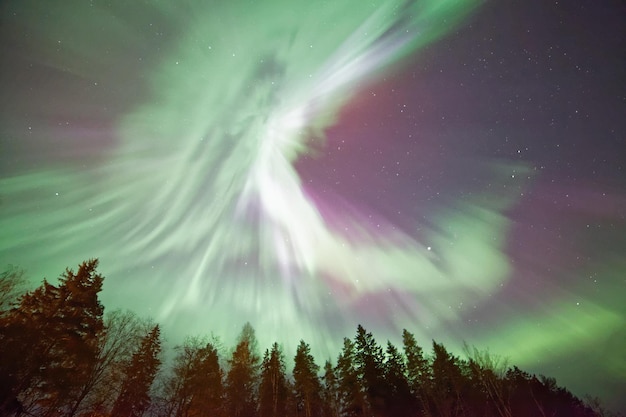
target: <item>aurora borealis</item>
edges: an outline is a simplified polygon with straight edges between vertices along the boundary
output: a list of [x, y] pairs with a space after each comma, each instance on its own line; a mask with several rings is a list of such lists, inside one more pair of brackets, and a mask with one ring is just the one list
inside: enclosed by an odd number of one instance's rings
[[510, 357], [511, 363], [552, 376], [579, 395], [590, 393], [618, 405], [620, 388], [626, 384], [626, 257], [626, 212], [625, 135], [624, 12], [615, 1], [599, 6], [588, 0], [572, 5], [534, 0], [518, 4], [462, 0], [306, 2], [284, 0], [257, 2], [235, 1], [58, 2], [8, 1], [1, 6], [0, 221], [0, 263], [23, 266], [34, 283], [55, 277], [67, 267], [97, 256], [106, 279], [102, 298], [106, 308], [130, 308], [161, 323], [172, 343], [186, 335], [212, 333], [230, 342], [246, 320], [252, 322], [264, 347], [277, 340], [290, 350], [300, 338], [309, 342], [319, 358], [336, 357], [341, 339], [360, 323], [382, 340], [396, 341], [406, 327], [427, 347], [433, 338], [457, 347], [462, 340]]

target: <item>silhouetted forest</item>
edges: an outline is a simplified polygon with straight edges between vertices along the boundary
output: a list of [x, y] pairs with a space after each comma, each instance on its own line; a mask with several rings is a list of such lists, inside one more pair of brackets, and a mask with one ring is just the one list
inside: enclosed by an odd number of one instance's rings
[[97, 295], [102, 290], [103, 278], [97, 271], [98, 260], [90, 260], [81, 264], [76, 271], [67, 268], [55, 285], [45, 281], [33, 291], [23, 292], [24, 274], [16, 268], [7, 269], [0, 278], [0, 416], [128, 417], [132, 416], [179, 417], [206, 416], [229, 417], [378, 417], [527, 416], [578, 417], [608, 415], [596, 400], [582, 401], [548, 377], [532, 375], [487, 352], [466, 345], [464, 359], [451, 354], [442, 343], [433, 342], [427, 349], [418, 344], [413, 334], [405, 329], [402, 334], [403, 346], [379, 345], [372, 334], [359, 325], [353, 338], [345, 338], [335, 363], [316, 364], [308, 344], [301, 340], [297, 346], [293, 369], [287, 371], [282, 347], [276, 343], [261, 353], [251, 324], [244, 325], [234, 348], [225, 351], [216, 340], [189, 338], [175, 348], [174, 359], [164, 364], [159, 326], [125, 311], [106, 312]]

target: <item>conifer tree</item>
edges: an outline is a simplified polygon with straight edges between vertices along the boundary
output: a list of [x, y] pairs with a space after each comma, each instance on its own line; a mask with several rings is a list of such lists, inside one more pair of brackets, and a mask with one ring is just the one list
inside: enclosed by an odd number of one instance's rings
[[362, 387], [360, 383], [355, 363], [355, 355], [356, 355], [354, 343], [349, 338], [344, 338], [343, 348], [337, 360], [336, 371], [338, 383], [338, 387], [337, 391], [340, 404], [340, 408], [342, 416], [350, 417], [363, 416], [366, 410], [366, 402]]
[[318, 417], [321, 413], [321, 386], [318, 375], [319, 370], [319, 366], [315, 364], [314, 359], [310, 352], [310, 346], [301, 340], [294, 359], [294, 368], [293, 372], [295, 393], [299, 415], [306, 417]]
[[150, 404], [150, 389], [161, 363], [159, 356], [161, 351], [160, 329], [157, 324], [142, 340], [139, 350], [133, 354], [131, 361], [125, 371], [125, 378], [119, 395], [110, 414], [117, 417], [141, 417]]
[[430, 405], [430, 393], [432, 378], [432, 373], [428, 359], [424, 357], [423, 349], [417, 343], [413, 334], [404, 329], [402, 334], [403, 342], [403, 348], [406, 359], [407, 379], [409, 386], [414, 397], [421, 403], [421, 407], [424, 414], [429, 415]]
[[[531, 375], [515, 367], [507, 370], [506, 362], [488, 352], [466, 347], [467, 360], [452, 355], [443, 345], [433, 341], [432, 355], [426, 357], [411, 332], [402, 331], [404, 355], [388, 341], [385, 352], [360, 324], [354, 342], [346, 337], [335, 368], [326, 360], [322, 384], [309, 345], [301, 340], [294, 358], [293, 382], [286, 376], [283, 352], [276, 342], [265, 353], [261, 367], [254, 330], [248, 322], [243, 328], [230, 358], [226, 379], [222, 373], [217, 347], [196, 338], [187, 340], [179, 347], [163, 396], [152, 402], [150, 390], [160, 365], [160, 329], [158, 325], [149, 328], [132, 314], [116, 312], [102, 320], [103, 308], [98, 299], [104, 278], [96, 272], [97, 259], [81, 263], [76, 273], [68, 268], [55, 285], [45, 280], [40, 287], [21, 296], [17, 303], [3, 297], [4, 275], [0, 275], [0, 416], [30, 415], [40, 417], [139, 417], [149, 412], [162, 417], [283, 417], [424, 417], [515, 416], [594, 417], [603, 413], [598, 401], [586, 404], [564, 388], [559, 387], [554, 378]], [[9, 300], [10, 310], [1, 306], [4, 299]]]
[[188, 338], [182, 345], [175, 348], [178, 353], [174, 359], [171, 375], [166, 383], [167, 415], [178, 417], [200, 416], [207, 415], [216, 416], [223, 412], [222, 406], [223, 398], [222, 373], [219, 364], [219, 359], [216, 348], [211, 344], [197, 338]]
[[367, 400], [367, 410], [364, 415], [372, 413], [376, 415], [381, 414], [385, 406], [386, 398], [386, 390], [384, 378], [384, 355], [382, 349], [376, 342], [372, 334], [368, 332], [360, 325], [358, 325], [357, 332], [355, 339], [355, 364], [359, 380], [364, 390], [365, 396]]
[[387, 357], [385, 364], [385, 383], [388, 395], [386, 407], [388, 415], [398, 417], [415, 415], [416, 404], [416, 399], [412, 396], [406, 376], [406, 368], [403, 356], [394, 345], [388, 342], [386, 351]]
[[252, 417], [256, 416], [256, 408], [257, 402], [256, 397], [256, 393], [258, 382], [258, 371], [260, 358], [257, 353], [257, 342], [254, 331], [250, 323], [246, 323], [243, 328], [234, 351], [229, 362], [230, 369], [228, 371], [226, 381], [227, 414], [231, 417]]
[[103, 277], [96, 272], [97, 258], [81, 263], [76, 273], [68, 268], [60, 278], [58, 287], [46, 281], [37, 289], [22, 296], [19, 305], [0, 317], [0, 381], [4, 387], [0, 395], [0, 410], [15, 406], [18, 396], [26, 392], [39, 409], [50, 410], [64, 410], [71, 406], [89, 377], [97, 361], [99, 337], [103, 329], [103, 307], [97, 298], [102, 287]]
[[439, 414], [443, 416], [460, 416], [465, 414], [462, 390], [465, 385], [464, 377], [459, 366], [458, 359], [447, 351], [443, 344], [440, 344], [433, 341], [432, 385], [431, 392], [431, 397]]
[[329, 360], [325, 361], [323, 380], [324, 383], [323, 388], [323, 413], [324, 417], [338, 417], [339, 415], [338, 385], [336, 373], [334, 368]]
[[224, 397], [223, 374], [219, 364], [219, 357], [217, 349], [214, 345], [209, 343], [202, 350], [200, 356], [200, 360], [196, 375], [194, 379], [193, 384], [196, 388], [192, 402], [189, 408], [189, 417], [194, 416], [206, 416], [219, 417], [224, 415]]
[[281, 417], [285, 415], [288, 392], [283, 354], [279, 345], [275, 342], [272, 346], [271, 352], [266, 349], [261, 367], [261, 380], [259, 390], [259, 413], [260, 417]]

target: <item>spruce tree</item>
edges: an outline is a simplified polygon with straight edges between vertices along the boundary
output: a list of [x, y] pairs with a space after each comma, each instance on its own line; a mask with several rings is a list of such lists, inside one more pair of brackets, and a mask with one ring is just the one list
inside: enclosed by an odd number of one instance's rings
[[382, 349], [376, 342], [372, 334], [366, 331], [363, 326], [359, 325], [355, 339], [355, 363], [358, 377], [365, 394], [367, 401], [367, 406], [365, 415], [372, 413], [375, 415], [381, 414], [385, 406], [386, 398], [386, 390], [384, 378], [384, 366], [383, 368], [384, 355]]
[[323, 413], [324, 417], [339, 417], [338, 383], [335, 369], [329, 360], [325, 361], [323, 380], [324, 383], [323, 388]]
[[197, 338], [189, 338], [181, 345], [176, 347], [177, 354], [174, 360], [171, 375], [165, 384], [165, 395], [167, 399], [167, 416], [183, 417], [206, 415], [217, 416], [223, 412], [222, 406], [223, 398], [222, 373], [219, 364], [219, 359], [216, 348], [211, 344]]
[[257, 341], [252, 326], [247, 322], [243, 328], [234, 351], [229, 361], [230, 368], [227, 373], [226, 384], [227, 415], [231, 417], [252, 417], [256, 416], [256, 410], [257, 406], [256, 393], [258, 382], [258, 371], [260, 358], [257, 353]]
[[315, 364], [314, 359], [310, 352], [310, 346], [301, 340], [294, 359], [294, 368], [293, 372], [295, 393], [299, 415], [306, 417], [318, 417], [321, 413], [321, 386], [318, 375], [319, 370], [319, 366]]
[[224, 415], [224, 397], [223, 374], [219, 364], [219, 358], [217, 350], [215, 346], [209, 343], [204, 347], [200, 353], [200, 357], [193, 382], [195, 389], [193, 400], [189, 408], [189, 412], [188, 416], [206, 416], [219, 417]]
[[449, 353], [443, 344], [433, 342], [432, 384], [430, 395], [440, 415], [448, 415], [452, 416], [465, 414], [465, 406], [464, 402], [463, 389], [466, 384], [465, 378], [461, 371], [458, 358]]
[[423, 349], [418, 344], [413, 334], [404, 329], [402, 334], [403, 342], [403, 348], [406, 359], [407, 378], [412, 394], [421, 403], [421, 407], [424, 414], [429, 415], [431, 406], [430, 401], [430, 394], [432, 379], [432, 373], [428, 359], [424, 357]]
[[338, 383], [338, 389], [337, 389], [340, 405], [341, 415], [348, 417], [354, 417], [364, 415], [366, 408], [366, 401], [355, 364], [355, 349], [354, 344], [349, 338], [344, 338], [343, 348], [337, 360], [336, 371]]
[[81, 264], [76, 272], [68, 268], [60, 278], [58, 287], [45, 281], [35, 290], [22, 296], [19, 305], [0, 317], [0, 381], [3, 388], [0, 393], [0, 411], [17, 405], [17, 397], [27, 391], [31, 401], [41, 410], [61, 410], [71, 414], [71, 409], [97, 362], [99, 339], [103, 330], [103, 307], [99, 301], [98, 294], [102, 288], [103, 277], [95, 271], [99, 260], [93, 259]]
[[388, 342], [386, 352], [387, 358], [385, 364], [385, 384], [388, 396], [386, 406], [387, 414], [398, 417], [407, 416], [413, 416], [416, 408], [416, 401], [412, 395], [406, 376], [406, 368], [403, 356], [394, 345]]
[[125, 371], [125, 378], [119, 395], [110, 414], [117, 417], [141, 417], [150, 404], [150, 389], [161, 363], [159, 356], [161, 351], [160, 329], [157, 324], [142, 340], [139, 350], [133, 354], [131, 361]]
[[278, 344], [274, 342], [271, 351], [266, 350], [263, 358], [259, 391], [259, 413], [260, 417], [283, 417], [286, 411], [287, 395], [288, 395], [284, 361], [282, 351]]

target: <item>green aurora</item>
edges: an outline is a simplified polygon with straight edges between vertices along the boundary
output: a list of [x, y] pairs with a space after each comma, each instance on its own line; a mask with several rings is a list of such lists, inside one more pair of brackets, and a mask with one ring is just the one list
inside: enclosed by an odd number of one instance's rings
[[[103, 300], [107, 309], [130, 308], [163, 324], [172, 344], [186, 335], [214, 333], [230, 343], [246, 320], [254, 325], [263, 347], [279, 340], [289, 353], [299, 338], [308, 341], [319, 358], [334, 357], [342, 337], [362, 323], [380, 339], [398, 343], [401, 328], [411, 329], [426, 346], [432, 338], [459, 346], [462, 339], [510, 357], [511, 363], [533, 367], [537, 355], [568, 356], [624, 330], [626, 321], [616, 302], [605, 304], [579, 296], [581, 285], [555, 291], [545, 304], [529, 312], [506, 306], [484, 327], [461, 330], [475, 310], [485, 309], [511, 281], [518, 266], [511, 258], [508, 248], [517, 225], [511, 214], [523, 204], [539, 175], [532, 161], [474, 157], [470, 162], [484, 180], [461, 197], [456, 191], [433, 203], [413, 198], [417, 211], [400, 207], [404, 215], [391, 219], [385, 210], [316, 183], [330, 152], [341, 144], [331, 130], [350, 121], [346, 113], [389, 78], [398, 77], [481, 14], [481, 2], [466, 0], [343, 2], [278, 0], [269, 2], [155, 1], [146, 5], [73, 1], [51, 4], [32, 1], [11, 1], [2, 7], [3, 40], [17, 43], [15, 58], [40, 68], [40, 90], [23, 93], [15, 108], [2, 115], [3, 166], [0, 182], [0, 261], [25, 267], [34, 284], [86, 259], [98, 257], [106, 279]], [[626, 379], [626, 361], [612, 352], [603, 370], [617, 381]], [[392, 148], [392, 140], [368, 137], [349, 138], [351, 142], [378, 143], [383, 152]], [[350, 161], [356, 173], [369, 171], [368, 161]], [[415, 164], [430, 157], [417, 154]], [[8, 87], [15, 98], [19, 87]]]

